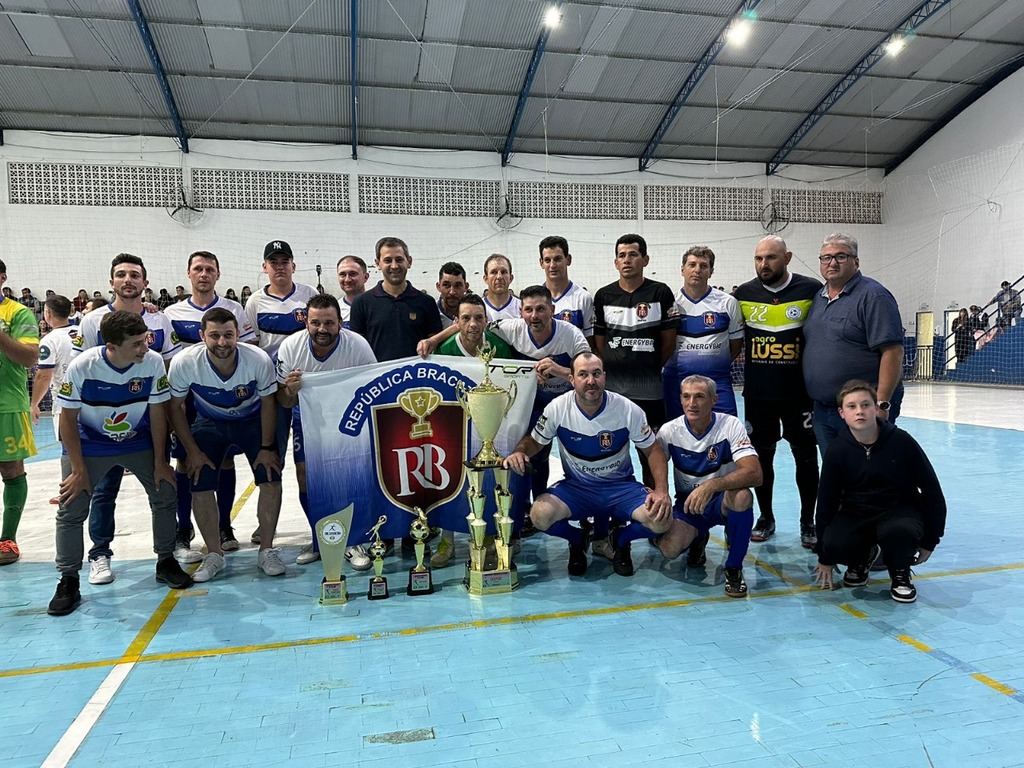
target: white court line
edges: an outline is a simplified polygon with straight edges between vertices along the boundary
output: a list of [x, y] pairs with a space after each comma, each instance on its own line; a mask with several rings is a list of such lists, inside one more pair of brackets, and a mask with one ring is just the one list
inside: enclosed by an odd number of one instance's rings
[[134, 667], [136, 662], [116, 665], [110, 672], [42, 764], [42, 768], [65, 768], [74, 756]]

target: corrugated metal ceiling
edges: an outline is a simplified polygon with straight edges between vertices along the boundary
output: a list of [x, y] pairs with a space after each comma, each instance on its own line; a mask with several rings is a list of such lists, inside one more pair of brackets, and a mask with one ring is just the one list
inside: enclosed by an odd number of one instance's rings
[[[187, 135], [273, 141], [346, 142], [352, 137], [352, 78], [358, 78], [360, 144], [498, 151], [505, 144], [549, 3], [543, 0], [358, 0], [356, 72], [350, 71], [351, 2], [322, 0], [141, 0]], [[561, 23], [552, 30], [529, 90], [513, 145], [514, 151], [639, 156], [702, 54], [730, 24], [739, 0], [580, 0], [561, 4]], [[879, 0], [838, 3], [833, 0], [764, 0], [745, 46], [725, 45], [670, 125], [652, 158], [769, 161], [818, 102], [867, 54], [884, 41], [923, 0]], [[172, 122], [141, 38], [123, 0], [3, 0], [0, 4], [0, 128], [173, 135]], [[884, 57], [848, 91], [790, 153], [787, 162], [884, 166], [900, 157], [980, 91], [1024, 64], [1024, 3], [1019, 0], [951, 0], [921, 25], [899, 57]]]

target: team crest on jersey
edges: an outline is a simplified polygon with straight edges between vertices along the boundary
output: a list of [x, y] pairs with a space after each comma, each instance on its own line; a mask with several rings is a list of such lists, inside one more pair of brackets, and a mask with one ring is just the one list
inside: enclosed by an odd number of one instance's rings
[[792, 305], [786, 308], [785, 314], [787, 318], [791, 320], [796, 320], [800, 319], [802, 315], [802, 311], [800, 307], [796, 305]]
[[305, 325], [307, 320], [307, 313], [305, 308], [298, 308], [293, 311], [293, 317], [298, 324]]
[[598, 434], [599, 445], [602, 450], [608, 450], [612, 447], [613, 441], [612, 432], [604, 431]]
[[707, 458], [709, 462], [715, 462], [718, 458], [719, 455], [717, 446], [713, 445], [708, 448], [707, 454]]
[[646, 303], [641, 303], [635, 306], [635, 310], [637, 318], [641, 320], [646, 319], [650, 313], [650, 305]]
[[414, 311], [410, 311], [408, 314], [408, 319], [411, 321], [416, 321], [418, 317], [418, 313]]
[[559, 319], [565, 322], [571, 322], [573, 317], [572, 311], [565, 310], [559, 314]]
[[240, 385], [235, 388], [234, 393], [238, 400], [244, 400], [248, 398], [250, 393], [248, 386], [244, 385]]
[[80, 349], [84, 346], [84, 336], [78, 334], [72, 341], [72, 345]]
[[703, 320], [706, 327], [714, 327], [716, 320], [714, 312], [705, 312], [703, 316]]
[[153, 348], [155, 344], [156, 340], [156, 334], [152, 331], [147, 331], [146, 336], [146, 343], [149, 348]]
[[407, 388], [393, 404], [375, 406], [372, 410], [372, 437], [375, 448], [377, 480], [382, 491], [392, 503], [409, 511], [418, 506], [427, 512], [455, 498], [462, 490], [465, 478], [464, 454], [467, 440], [467, 414], [457, 402], [444, 402], [442, 394], [431, 386]]
[[71, 396], [73, 392], [73, 386], [70, 381], [66, 381], [61, 384], [59, 391], [59, 395], [66, 396]]
[[50, 348], [46, 346], [42, 346], [39, 350], [38, 358], [40, 362], [47, 360], [51, 354]]
[[127, 419], [128, 415], [126, 411], [119, 412], [115, 411], [105, 418], [102, 428], [107, 437], [116, 442], [121, 442], [129, 439], [133, 437], [137, 434], [132, 425]]
[[132, 394], [138, 394], [142, 392], [144, 385], [143, 379], [137, 377], [130, 380], [127, 385], [128, 391]]

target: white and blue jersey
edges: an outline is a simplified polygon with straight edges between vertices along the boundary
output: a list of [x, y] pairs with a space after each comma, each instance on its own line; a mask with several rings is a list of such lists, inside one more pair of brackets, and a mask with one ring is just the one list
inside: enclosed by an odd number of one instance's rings
[[259, 347], [265, 351], [276, 361], [279, 347], [286, 338], [298, 332], [306, 330], [306, 307], [308, 300], [319, 293], [313, 286], [295, 283], [289, 295], [281, 298], [270, 295], [267, 286], [252, 294], [245, 307], [245, 313], [259, 341]]
[[169, 374], [172, 395], [176, 398], [185, 398], [191, 390], [198, 419], [223, 422], [260, 418], [261, 398], [277, 392], [277, 382], [273, 363], [265, 352], [252, 345], [238, 344], [234, 371], [227, 379], [214, 368], [205, 345], [194, 345], [172, 360]]
[[58, 395], [62, 408], [79, 409], [78, 424], [83, 456], [110, 456], [153, 449], [150, 420], [150, 407], [170, 400], [170, 390], [164, 364], [159, 354], [149, 350], [141, 363], [118, 368], [108, 361], [106, 348], [101, 346], [82, 351], [69, 365]]
[[249, 320], [242, 307], [238, 302], [215, 295], [215, 300], [207, 307], [200, 307], [193, 303], [192, 298], [170, 305], [164, 312], [169, 319], [180, 343], [186, 347], [199, 343], [202, 318], [209, 310], [217, 308], [227, 309], [235, 316], [238, 326], [238, 341], [244, 343], [255, 341], [255, 333]]
[[594, 332], [595, 312], [593, 298], [586, 290], [570, 282], [568, 288], [557, 298], [553, 297], [554, 307], [554, 318], [569, 323], [580, 329], [585, 337], [592, 337]]
[[657, 434], [657, 439], [668, 457], [673, 469], [677, 505], [682, 502], [697, 485], [708, 480], [727, 475], [736, 469], [736, 460], [748, 456], [757, 456], [743, 424], [735, 416], [719, 413], [712, 413], [712, 421], [707, 431], [699, 436], [694, 434], [684, 415], [663, 425]]
[[685, 371], [685, 375], [700, 374], [713, 379], [719, 384], [730, 382], [731, 354], [729, 341], [742, 340], [744, 333], [743, 316], [738, 303], [733, 297], [717, 289], [710, 288], [703, 297], [695, 301], [682, 290], [677, 294], [673, 312], [678, 319], [676, 349], [666, 364], [666, 370]]
[[521, 299], [510, 293], [507, 301], [500, 307], [495, 307], [485, 295], [484, 301], [487, 317], [489, 322], [494, 322], [504, 319], [521, 319]]
[[626, 481], [635, 480], [629, 447], [632, 442], [641, 450], [653, 445], [655, 437], [641, 408], [626, 398], [606, 391], [604, 402], [596, 414], [589, 416], [578, 405], [575, 392], [568, 392], [552, 401], [545, 409], [531, 433], [532, 438], [541, 445], [547, 445], [557, 438], [565, 477], [573, 482], [595, 485], [595, 493], [599, 493], [601, 481]]
[[58, 397], [58, 393], [65, 378], [67, 369], [73, 357], [73, 340], [78, 336], [78, 327], [69, 325], [54, 329], [42, 337], [39, 342], [38, 363], [38, 369], [53, 369], [53, 374], [50, 383], [50, 389], [52, 404], [52, 418], [55, 435], [59, 440], [59, 423], [60, 401]]
[[294, 370], [305, 372], [340, 370], [363, 365], [375, 364], [377, 360], [368, 342], [361, 335], [343, 329], [334, 348], [322, 358], [314, 352], [309, 334], [296, 335], [286, 340], [279, 349], [277, 365], [277, 380], [282, 386], [288, 374]]
[[[578, 353], [590, 350], [589, 344], [581, 331], [573, 325], [557, 320], [552, 320], [553, 333], [548, 341], [542, 344], [535, 340], [526, 321], [521, 318], [500, 320], [490, 325], [488, 329], [504, 340], [523, 358], [538, 361], [549, 357], [560, 366], [570, 367], [572, 359]], [[535, 404], [535, 409], [542, 408], [557, 397], [571, 389], [571, 385], [567, 379], [555, 376], [547, 378], [543, 383], [538, 385]]]
[[339, 300], [340, 318], [342, 321], [342, 326], [345, 330], [349, 328], [349, 324], [352, 306], [344, 294]]
[[[152, 351], [156, 352], [165, 360], [170, 360], [181, 348], [169, 318], [162, 312], [152, 313], [144, 310], [140, 315], [147, 326], [147, 344]], [[101, 320], [114, 310], [113, 304], [108, 304], [84, 316], [77, 337], [73, 340], [72, 347], [76, 355], [84, 350], [104, 344], [100, 330]]]

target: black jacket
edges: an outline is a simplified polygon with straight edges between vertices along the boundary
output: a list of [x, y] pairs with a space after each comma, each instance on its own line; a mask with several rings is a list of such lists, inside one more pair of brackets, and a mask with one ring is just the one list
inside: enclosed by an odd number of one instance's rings
[[912, 436], [887, 422], [879, 421], [880, 434], [872, 447], [860, 445], [848, 429], [842, 431], [829, 447], [823, 460], [817, 500], [816, 524], [818, 541], [822, 540], [826, 529], [837, 514], [869, 518], [878, 517], [894, 507], [915, 506], [920, 509], [924, 522], [924, 532], [920, 545], [923, 549], [934, 550], [943, 535], [947, 509], [938, 479], [928, 458]]

